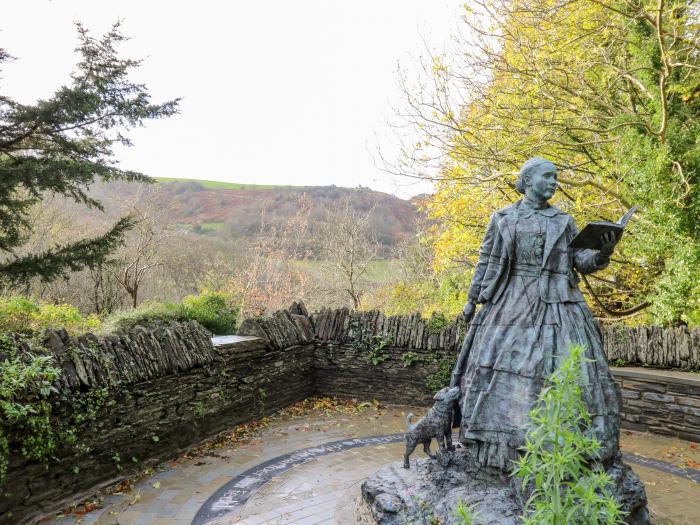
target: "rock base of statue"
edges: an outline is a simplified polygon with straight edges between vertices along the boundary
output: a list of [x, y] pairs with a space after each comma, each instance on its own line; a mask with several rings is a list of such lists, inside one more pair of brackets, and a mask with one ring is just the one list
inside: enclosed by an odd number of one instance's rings
[[[455, 514], [461, 500], [475, 511], [474, 525], [515, 525], [521, 523], [525, 498], [516, 481], [498, 470], [479, 466], [465, 449], [459, 449], [438, 455], [436, 459], [420, 459], [412, 461], [411, 469], [404, 469], [400, 461], [384, 467], [362, 483], [362, 496], [377, 524], [382, 525], [426, 524], [439, 523], [446, 525], [461, 523]], [[644, 487], [638, 476], [618, 457], [606, 470], [614, 483], [613, 495], [621, 504], [626, 514], [626, 522], [632, 525], [650, 525], [650, 519], [646, 507], [647, 502]]]

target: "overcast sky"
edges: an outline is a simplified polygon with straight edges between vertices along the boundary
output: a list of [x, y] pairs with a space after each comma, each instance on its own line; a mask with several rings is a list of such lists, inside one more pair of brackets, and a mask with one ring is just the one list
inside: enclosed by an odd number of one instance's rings
[[182, 97], [181, 114], [131, 132], [135, 146], [117, 152], [122, 166], [151, 175], [266, 184], [365, 186], [404, 197], [430, 190], [428, 184], [391, 177], [377, 168], [374, 156], [378, 146], [390, 156], [396, 155], [388, 122], [392, 117], [392, 108], [402, 102], [395, 75], [398, 63], [408, 70], [417, 69], [415, 58], [424, 50], [423, 40], [434, 50], [444, 50], [458, 20], [461, 0], [273, 0], [267, 1], [25, 0], [5, 3], [0, 20], [0, 46], [19, 59], [4, 66], [0, 80], [0, 92], [26, 103], [50, 95], [55, 88], [66, 81], [77, 58], [73, 51], [77, 42], [73, 21], [80, 20], [95, 36], [105, 32], [116, 19], [123, 19], [122, 31], [132, 39], [123, 46], [122, 56], [146, 59], [133, 78], [147, 84], [155, 100]]

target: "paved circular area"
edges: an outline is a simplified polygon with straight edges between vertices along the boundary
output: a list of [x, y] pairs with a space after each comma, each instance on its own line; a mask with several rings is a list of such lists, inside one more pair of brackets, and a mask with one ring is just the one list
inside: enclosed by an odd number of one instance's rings
[[[366, 440], [365, 436], [383, 436], [404, 432], [406, 407], [392, 407], [385, 410], [370, 409], [355, 415], [335, 413], [328, 415], [316, 413], [302, 417], [286, 417], [276, 420], [257, 437], [235, 449], [215, 449], [208, 456], [190, 458], [168, 465], [152, 476], [136, 485], [129, 494], [106, 496], [100, 508], [81, 516], [72, 515], [49, 520], [51, 524], [152, 525], [305, 524], [352, 524], [354, 506], [362, 480], [383, 465], [401, 459], [403, 451], [403, 443], [392, 443], [392, 436]], [[623, 451], [629, 456], [634, 469], [645, 482], [651, 510], [659, 523], [679, 525], [700, 523], [700, 490], [692, 469], [700, 467], [700, 452], [692, 444], [674, 439], [624, 431], [621, 437]], [[420, 457], [423, 452], [415, 451], [415, 457]], [[418, 414], [425, 409], [411, 409]]]

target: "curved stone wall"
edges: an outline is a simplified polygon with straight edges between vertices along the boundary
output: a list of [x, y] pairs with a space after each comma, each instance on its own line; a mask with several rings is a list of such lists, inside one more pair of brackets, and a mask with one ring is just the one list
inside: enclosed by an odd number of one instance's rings
[[[378, 400], [385, 403], [429, 405], [435, 391], [448, 379], [464, 330], [457, 321], [443, 326], [417, 316], [386, 317], [376, 312], [351, 313], [347, 309], [327, 310], [311, 315], [298, 303], [288, 311], [281, 311], [270, 317], [245, 320], [238, 336], [213, 338], [196, 323], [149, 330], [138, 328], [129, 333], [105, 338], [88, 335], [72, 339], [63, 331], [50, 332], [47, 344], [65, 373], [53, 402], [55, 413], [69, 417], [75, 401], [99, 389], [107, 392], [94, 417], [78, 428], [78, 438], [89, 450], [88, 454], [65, 448], [48, 464], [23, 460], [17, 452], [11, 455], [7, 481], [0, 496], [0, 524], [12, 524], [53, 511], [67, 503], [152, 464], [166, 460], [212, 435], [270, 413], [314, 394]], [[612, 369], [621, 390], [623, 427], [700, 441], [700, 375], [633, 368]], [[663, 356], [695, 355], [694, 331], [682, 352], [668, 350], [669, 337], [652, 340], [667, 341]], [[654, 360], [663, 354], [654, 349]], [[694, 356], [682, 362], [693, 363]], [[683, 338], [675, 333], [675, 342]]]

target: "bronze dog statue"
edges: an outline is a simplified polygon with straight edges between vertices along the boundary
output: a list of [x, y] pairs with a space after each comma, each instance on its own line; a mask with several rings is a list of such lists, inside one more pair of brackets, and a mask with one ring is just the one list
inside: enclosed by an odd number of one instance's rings
[[454, 405], [459, 397], [460, 387], [445, 387], [436, 393], [434, 397], [435, 403], [425, 416], [412, 425], [411, 421], [414, 416], [411, 412], [407, 417], [408, 432], [406, 434], [406, 447], [404, 455], [404, 468], [410, 468], [409, 457], [419, 443], [423, 444], [424, 451], [432, 460], [436, 456], [430, 452], [430, 444], [433, 437], [437, 440], [439, 452], [451, 451], [455, 449], [452, 443], [452, 424]]

